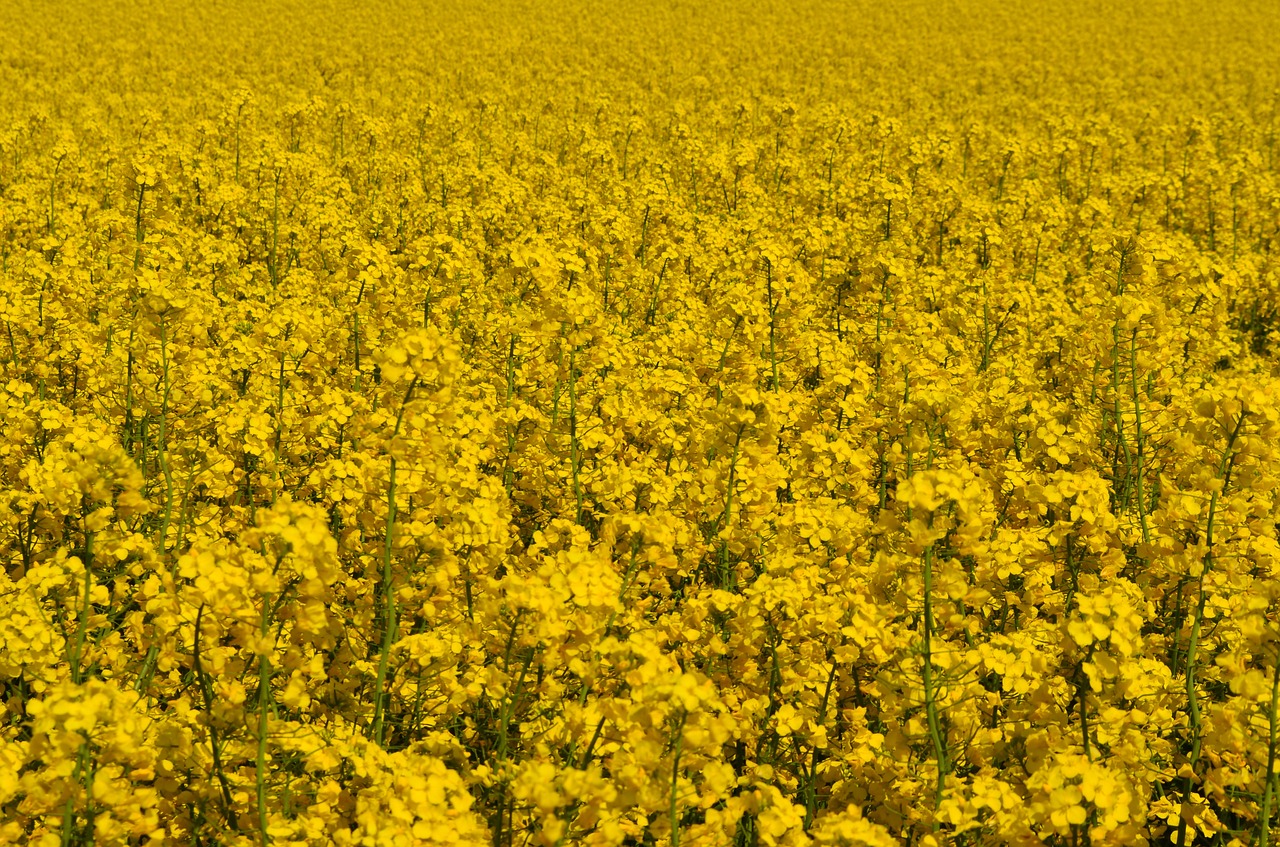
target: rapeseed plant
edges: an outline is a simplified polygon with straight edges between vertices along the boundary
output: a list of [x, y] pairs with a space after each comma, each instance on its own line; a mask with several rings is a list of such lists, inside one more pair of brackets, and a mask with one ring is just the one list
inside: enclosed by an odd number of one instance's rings
[[1213, 5], [822, 4], [737, 0], [606, 9], [598, 3], [279, 4], [0, 4], [0, 844], [889, 846], [1271, 844], [1276, 823], [1280, 700], [1280, 367], [1277, 363], [1275, 8], [1242, 0]]

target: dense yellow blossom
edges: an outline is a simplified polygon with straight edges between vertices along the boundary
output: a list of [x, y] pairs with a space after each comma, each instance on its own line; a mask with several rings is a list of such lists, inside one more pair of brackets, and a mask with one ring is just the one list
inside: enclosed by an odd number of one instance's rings
[[1280, 98], [1280, 6], [1273, 2], [902, 0], [461, 2], [0, 2], [0, 844], [190, 845], [832, 847], [1259, 845], [1274, 843], [1280, 746]]

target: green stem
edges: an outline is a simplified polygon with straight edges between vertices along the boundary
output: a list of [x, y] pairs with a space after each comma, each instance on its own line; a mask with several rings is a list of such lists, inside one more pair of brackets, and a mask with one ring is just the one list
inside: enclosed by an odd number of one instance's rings
[[202, 604], [198, 610], [195, 625], [193, 652], [193, 667], [201, 693], [205, 708], [205, 721], [210, 743], [212, 760], [216, 777], [219, 783], [224, 816], [232, 829], [238, 831], [237, 821], [233, 810], [234, 802], [222, 759], [222, 747], [213, 718], [214, 707], [212, 687], [207, 673], [204, 669], [201, 657], [201, 628], [203, 612], [206, 607]]
[[135, 217], [135, 236], [136, 244], [134, 262], [134, 270], [139, 269], [141, 262], [142, 244], [145, 238], [143, 219], [144, 200], [146, 189], [146, 185], [139, 185]]
[[163, 391], [161, 399], [161, 410], [158, 439], [158, 457], [165, 482], [165, 503], [159, 535], [158, 551], [162, 557], [165, 553], [168, 532], [172, 517], [174, 486], [171, 468], [168, 458], [168, 428], [167, 421], [171, 388], [170, 365], [168, 353], [167, 321], [162, 320], [160, 326], [160, 342], [163, 378]]
[[73, 682], [79, 685], [83, 680], [83, 672], [81, 665], [88, 624], [88, 620], [91, 609], [92, 565], [94, 532], [86, 532], [83, 562], [84, 571], [82, 603], [79, 613], [76, 633], [71, 660], [71, 669]]
[[572, 478], [575, 501], [575, 523], [582, 525], [583, 507], [583, 491], [581, 481], [581, 460], [578, 433], [576, 378], [576, 351], [571, 350], [569, 364], [569, 397], [570, 401], [569, 416], [570, 446], [570, 457]]
[[[926, 713], [930, 737], [937, 763], [937, 775], [934, 796], [935, 811], [941, 804], [944, 796], [945, 776], [948, 771], [947, 752], [941, 730], [936, 689], [933, 676], [932, 651], [932, 634], [934, 620], [931, 596], [933, 576], [933, 546], [929, 545], [924, 552], [924, 618], [922, 651], [924, 688]], [[939, 827], [935, 819], [934, 831]]]
[[[282, 349], [279, 353], [276, 415], [273, 451], [275, 461], [272, 471], [273, 480], [280, 483], [281, 454], [284, 406], [286, 382], [285, 377], [285, 353]], [[274, 505], [281, 487], [277, 485], [272, 492], [272, 505]]]
[[268, 719], [268, 709], [270, 701], [271, 666], [265, 647], [265, 643], [268, 635], [271, 610], [271, 594], [264, 594], [261, 628], [262, 641], [259, 645], [260, 654], [258, 664], [259, 673], [257, 747], [256, 756], [256, 798], [260, 843], [264, 847], [269, 843], [266, 786]]
[[275, 175], [273, 198], [272, 235], [269, 250], [268, 265], [270, 280], [273, 288], [277, 288], [279, 281], [278, 256], [279, 226], [279, 192], [281, 176], [281, 171], [277, 167]]
[[[1132, 476], [1132, 456], [1124, 431], [1120, 393], [1119, 356], [1120, 345], [1118, 324], [1114, 324], [1112, 328], [1113, 343], [1112, 352], [1112, 391], [1113, 399], [1112, 414], [1117, 440], [1117, 451], [1113, 458], [1113, 472], [1112, 476], [1113, 494], [1117, 505], [1127, 502], [1130, 480]], [[1122, 455], [1124, 462], [1124, 472], [1122, 481], [1120, 471], [1120, 459]]]
[[1138, 331], [1134, 328], [1131, 335], [1130, 349], [1131, 363], [1131, 391], [1134, 405], [1135, 423], [1136, 469], [1137, 479], [1136, 484], [1137, 504], [1144, 544], [1149, 545], [1151, 540], [1147, 506], [1145, 471], [1145, 462], [1146, 442], [1143, 430], [1142, 414], [1137, 374], [1137, 349], [1136, 342]]
[[1274, 795], [1275, 767], [1277, 752], [1277, 715], [1280, 704], [1280, 666], [1273, 670], [1273, 681], [1268, 712], [1268, 742], [1267, 765], [1263, 796], [1260, 807], [1259, 820], [1258, 847], [1268, 847], [1272, 799]]
[[[508, 426], [507, 433], [507, 457], [504, 469], [503, 480], [508, 499], [512, 498], [515, 473], [512, 463], [516, 453], [518, 424]], [[513, 333], [509, 341], [506, 363], [506, 372], [505, 405], [509, 409], [515, 392], [515, 349], [518, 337]]]
[[[727, 534], [729, 530], [735, 489], [737, 480], [737, 465], [742, 437], [745, 429], [745, 424], [741, 424], [737, 430], [733, 444], [727, 486], [725, 507], [722, 522], [722, 530]], [[728, 566], [728, 544], [727, 537], [721, 542], [719, 550], [721, 588], [727, 588], [729, 571]]]
[[[1225, 492], [1230, 483], [1236, 457], [1233, 448], [1249, 413], [1243, 410], [1229, 435], [1217, 478], [1223, 481], [1221, 488], [1212, 492], [1206, 522], [1205, 549], [1200, 572], [1197, 578], [1197, 600], [1190, 637], [1187, 645], [1185, 678], [1191, 748], [1188, 759], [1189, 770], [1183, 787], [1183, 803], [1190, 803], [1197, 765], [1201, 754], [1203, 737], [1202, 720], [1196, 688], [1196, 657], [1207, 598], [1205, 580], [1214, 563], [1214, 530], [1221, 493]], [[1186, 816], [1179, 819], [1176, 844], [1186, 845]]]
[[[397, 636], [397, 621], [395, 605], [392, 563], [392, 552], [396, 514], [396, 484], [397, 462], [393, 454], [390, 461], [387, 502], [388, 506], [384, 543], [381, 584], [383, 627], [375, 689], [374, 717], [370, 727], [370, 738], [380, 744], [384, 741], [384, 696], [391, 647]], [[398, 435], [406, 408], [418, 383], [416, 375], [408, 388], [397, 417], [391, 438], [395, 439]]]
[[49, 197], [48, 232], [51, 236], [56, 234], [56, 221], [55, 202], [58, 174], [64, 157], [59, 156], [56, 160], [50, 184]]
[[769, 347], [771, 370], [771, 391], [776, 393], [779, 389], [778, 363], [776, 351], [776, 317], [777, 305], [774, 298], [772, 280], [772, 262], [765, 258], [767, 300], [769, 319]]
[[679, 841], [678, 790], [679, 766], [682, 752], [683, 734], [683, 728], [687, 719], [687, 711], [681, 710], [675, 731], [671, 786], [669, 808], [672, 847], [678, 847]]

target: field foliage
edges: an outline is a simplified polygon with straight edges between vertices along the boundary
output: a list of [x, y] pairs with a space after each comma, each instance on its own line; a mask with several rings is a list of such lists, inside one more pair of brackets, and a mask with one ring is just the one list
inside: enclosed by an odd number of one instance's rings
[[673, 847], [1270, 844], [1276, 806], [1280, 639], [1280, 267], [1280, 8], [1269, 2], [815, 2], [311, 2], [6, 1], [0, 22], [0, 842], [39, 845], [669, 845]]

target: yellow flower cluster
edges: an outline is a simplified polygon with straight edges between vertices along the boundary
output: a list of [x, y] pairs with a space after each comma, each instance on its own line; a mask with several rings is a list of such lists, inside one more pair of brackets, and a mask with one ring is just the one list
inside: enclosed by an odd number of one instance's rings
[[0, 5], [0, 843], [30, 845], [781, 847], [1270, 846], [1280, 804], [1280, 100], [1277, 3], [714, 0], [702, 3], [460, 2], [70, 0]]

